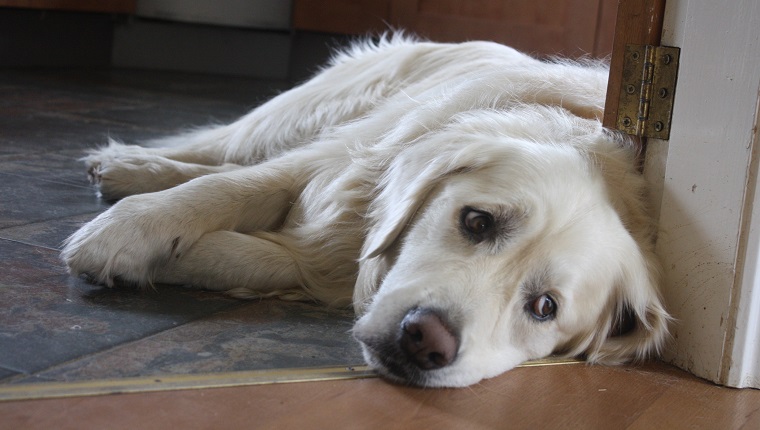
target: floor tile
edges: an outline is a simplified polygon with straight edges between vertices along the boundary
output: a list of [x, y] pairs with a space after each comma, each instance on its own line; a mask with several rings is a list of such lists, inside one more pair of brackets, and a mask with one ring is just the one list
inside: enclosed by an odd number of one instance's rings
[[[40, 152], [24, 154], [13, 156], [0, 157], [0, 172], [41, 180], [66, 184], [83, 187], [90, 187], [84, 163], [80, 160], [87, 152], [83, 149], [75, 149], [50, 152]], [[96, 189], [91, 188], [94, 194]]]
[[93, 189], [82, 186], [75, 186], [58, 182], [32, 178], [15, 174], [0, 173], [0, 219], [0, 229], [31, 223], [105, 210], [109, 205], [97, 197]]
[[184, 129], [233, 120], [286, 87], [286, 83], [229, 78], [204, 77], [196, 75], [107, 71], [49, 71], [32, 69], [22, 73], [0, 70], [0, 126], [0, 157], [11, 154], [93, 147], [106, 142], [109, 137], [131, 142], [159, 137]]
[[[285, 368], [311, 367], [363, 363], [360, 349], [349, 334], [353, 319], [352, 312], [345, 310], [328, 310], [321, 306], [303, 303], [291, 303], [273, 300], [248, 303], [230, 310], [222, 311], [146, 338], [139, 340], [50, 369], [36, 375], [40, 380], [69, 381], [146, 376], [228, 372]], [[28, 382], [22, 378], [17, 382]]]
[[25, 244], [53, 249], [61, 249], [63, 241], [77, 230], [77, 229], [97, 216], [100, 212], [96, 212], [44, 221], [25, 224], [17, 227], [12, 227], [0, 229], [0, 239], [4, 239]]
[[0, 303], [5, 303], [0, 309], [0, 367], [22, 373], [29, 374], [165, 330], [222, 310], [240, 306], [244, 303], [221, 295], [173, 287], [142, 291], [128, 288], [114, 289], [90, 285], [77, 278], [70, 277], [58, 258], [58, 251], [0, 240]]

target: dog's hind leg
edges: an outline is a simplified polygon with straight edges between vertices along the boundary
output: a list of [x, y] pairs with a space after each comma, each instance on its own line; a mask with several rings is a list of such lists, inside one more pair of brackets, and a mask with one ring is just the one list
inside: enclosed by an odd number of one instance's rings
[[209, 165], [177, 160], [160, 155], [150, 148], [145, 148], [112, 143], [112, 144], [87, 157], [88, 175], [90, 182], [97, 185], [101, 196], [107, 200], [117, 200], [132, 195], [165, 190], [199, 177], [210, 174], [233, 171], [245, 167], [239, 165], [227, 163], [219, 165]]
[[199, 176], [218, 171], [225, 171], [235, 165], [250, 166], [268, 160], [315, 141], [323, 131], [361, 117], [399, 89], [402, 83], [408, 83], [408, 77], [399, 71], [412, 68], [388, 67], [387, 64], [405, 64], [418, 56], [417, 49], [403, 49], [405, 42], [398, 40], [385, 49], [367, 49], [361, 55], [358, 50], [351, 55], [346, 55], [308, 81], [271, 99], [231, 124], [211, 127], [147, 142], [146, 147], [120, 144], [115, 142], [90, 152], [84, 160], [91, 179], [101, 187], [101, 193], [108, 198], [116, 199], [129, 195], [165, 189]]

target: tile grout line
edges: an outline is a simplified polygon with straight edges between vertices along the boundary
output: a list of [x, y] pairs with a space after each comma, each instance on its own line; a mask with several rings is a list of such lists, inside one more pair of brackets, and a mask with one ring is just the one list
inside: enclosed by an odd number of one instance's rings
[[[4, 231], [33, 226], [33, 225], [58, 221], [63, 221], [77, 217], [88, 216], [92, 216], [93, 219], [104, 211], [97, 211], [95, 212], [87, 212], [79, 214], [67, 215], [60, 217], [31, 221], [31, 222], [8, 226], [4, 227], [0, 227], [0, 240], [5, 240], [26, 245], [44, 248], [57, 251], [62, 250], [59, 248], [53, 248], [48, 246], [22, 241], [24, 240], [3, 236]], [[82, 225], [86, 224], [90, 220], [82, 222]]]
[[2, 236], [2, 229], [0, 229], [0, 241], [6, 241], [36, 248], [40, 248], [56, 252], [60, 252], [60, 249], [47, 246], [43, 245], [29, 243], [21, 240], [8, 238]]
[[69, 186], [86, 189], [91, 189], [93, 185], [88, 185], [76, 184], [72, 182], [39, 178], [34, 176], [30, 176], [21, 174], [4, 172], [0, 172], [0, 175], [4, 175], [11, 176], [18, 178], [28, 179], [42, 182], [47, 183], [52, 183], [56, 184]]

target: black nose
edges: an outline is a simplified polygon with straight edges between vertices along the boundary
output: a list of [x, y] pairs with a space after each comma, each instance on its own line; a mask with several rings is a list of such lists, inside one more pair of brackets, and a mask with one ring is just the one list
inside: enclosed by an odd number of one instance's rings
[[451, 332], [437, 312], [430, 309], [420, 308], [414, 308], [407, 313], [401, 324], [401, 332], [399, 342], [400, 347], [406, 354], [410, 361], [423, 370], [431, 370], [444, 367], [452, 363], [456, 357], [459, 345], [459, 341]]

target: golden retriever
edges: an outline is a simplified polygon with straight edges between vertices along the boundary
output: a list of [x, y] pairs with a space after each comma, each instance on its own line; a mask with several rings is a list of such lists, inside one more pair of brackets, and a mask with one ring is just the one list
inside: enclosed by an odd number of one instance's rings
[[89, 172], [104, 198], [121, 201], [74, 233], [67, 241], [61, 255], [71, 272], [101, 284], [186, 284], [246, 298], [271, 297], [314, 300], [333, 306], [353, 306], [358, 317], [353, 330], [368, 363], [385, 377], [405, 383], [426, 386], [465, 386], [506, 371], [527, 360], [554, 355], [585, 357], [589, 362], [613, 364], [644, 357], [659, 350], [667, 334], [668, 317], [658, 293], [659, 273], [653, 250], [653, 226], [644, 204], [645, 183], [635, 168], [636, 151], [627, 140], [600, 126], [608, 72], [602, 63], [538, 60], [496, 43], [440, 44], [387, 35], [378, 41], [360, 43], [336, 55], [330, 64], [309, 81], [272, 99], [232, 124], [193, 131], [142, 147], [112, 143], [86, 156]]

